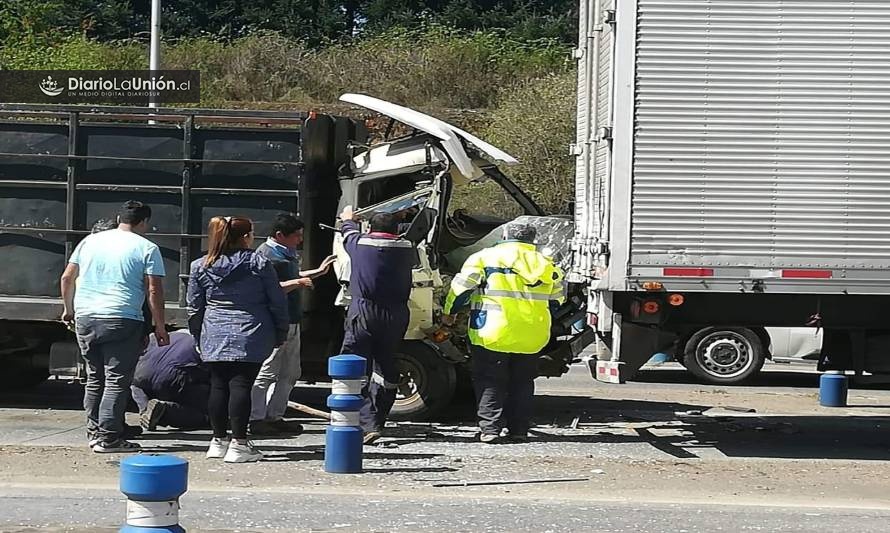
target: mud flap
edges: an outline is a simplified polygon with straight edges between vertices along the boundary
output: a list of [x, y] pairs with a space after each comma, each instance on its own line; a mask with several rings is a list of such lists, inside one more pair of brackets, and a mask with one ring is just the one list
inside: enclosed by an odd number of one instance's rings
[[60, 378], [77, 379], [85, 379], [86, 375], [85, 368], [85, 363], [81, 355], [79, 348], [75, 342], [67, 341], [53, 343], [50, 348], [49, 361], [49, 373]]
[[611, 354], [607, 351], [599, 356], [607, 355], [608, 359], [592, 359], [587, 362], [593, 377], [599, 381], [618, 384], [623, 383], [634, 376], [639, 369], [658, 351], [659, 334], [657, 329], [630, 323], [624, 323], [621, 314], [614, 315]]

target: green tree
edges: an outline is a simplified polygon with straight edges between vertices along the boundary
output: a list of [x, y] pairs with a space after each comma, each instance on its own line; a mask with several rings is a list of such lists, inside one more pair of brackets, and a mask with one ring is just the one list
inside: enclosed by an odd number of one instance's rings
[[[498, 30], [513, 38], [530, 41], [545, 38], [567, 43], [575, 41], [576, 0], [224, 0], [162, 0], [162, 28], [166, 38], [173, 39], [208, 36], [228, 41], [261, 31], [272, 31], [315, 47], [351, 39], [359, 34], [372, 35], [395, 28], [414, 29], [432, 24], [439, 24], [470, 33], [481, 30]], [[59, 39], [75, 34], [101, 41], [148, 37], [151, 1], [144, 0], [3, 0], [0, 4], [0, 39], [55, 35]]]
[[12, 0], [0, 4], [0, 42], [19, 41], [33, 41], [45, 39], [51, 31], [60, 26], [67, 24], [65, 14], [64, 3], [60, 0]]

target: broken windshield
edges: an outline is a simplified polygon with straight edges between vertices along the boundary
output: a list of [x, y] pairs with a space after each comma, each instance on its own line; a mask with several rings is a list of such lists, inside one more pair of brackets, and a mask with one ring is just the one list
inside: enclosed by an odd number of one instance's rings
[[410, 221], [409, 215], [415, 214], [421, 209], [429, 204], [433, 191], [433, 187], [430, 186], [405, 194], [396, 197], [362, 209], [355, 213], [366, 219], [378, 213], [397, 213], [406, 215], [404, 218]]

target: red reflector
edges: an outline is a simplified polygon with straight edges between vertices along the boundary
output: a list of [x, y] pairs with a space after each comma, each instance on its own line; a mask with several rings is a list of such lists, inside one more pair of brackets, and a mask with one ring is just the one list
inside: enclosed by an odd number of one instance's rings
[[618, 369], [616, 368], [610, 368], [610, 375], [613, 376], [618, 376]]
[[598, 315], [594, 313], [589, 313], [588, 316], [587, 322], [590, 327], [594, 327], [595, 328], [598, 324]]
[[801, 278], [824, 279], [828, 279], [832, 278], [832, 270], [782, 270], [782, 278]]
[[663, 268], [663, 276], [692, 277], [712, 277], [714, 274], [714, 269], [708, 268]]

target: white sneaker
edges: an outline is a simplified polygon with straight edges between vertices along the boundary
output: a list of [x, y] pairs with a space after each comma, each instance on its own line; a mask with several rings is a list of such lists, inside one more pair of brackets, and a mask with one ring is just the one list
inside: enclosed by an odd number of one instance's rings
[[230, 445], [230, 438], [213, 438], [206, 454], [206, 458], [213, 459], [220, 459], [225, 457]]
[[230, 444], [223, 460], [227, 463], [237, 463], [256, 462], [263, 459], [263, 454], [258, 450], [248, 441], [243, 441], [241, 442], [233, 442]]

